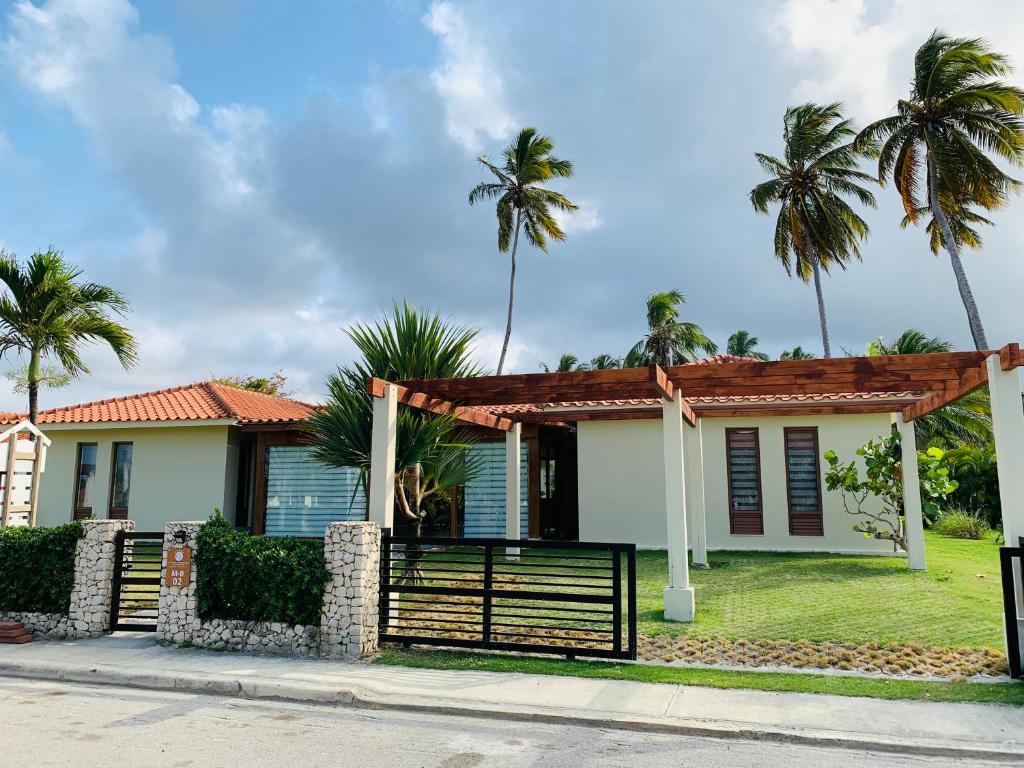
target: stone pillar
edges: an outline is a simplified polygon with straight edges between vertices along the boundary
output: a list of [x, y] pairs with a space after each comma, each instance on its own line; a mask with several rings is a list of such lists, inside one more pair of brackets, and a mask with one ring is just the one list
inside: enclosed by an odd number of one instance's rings
[[[186, 587], [168, 587], [161, 581], [158, 607], [157, 636], [159, 640], [173, 642], [178, 644], [191, 642], [201, 623], [198, 616], [196, 593], [197, 586], [195, 558], [196, 542], [197, 535], [204, 523], [200, 521], [176, 521], [165, 524], [161, 569], [161, 579], [166, 572], [168, 547], [186, 546], [192, 550], [190, 584]], [[174, 536], [177, 531], [185, 531], [184, 542]]]
[[924, 531], [923, 515], [917, 455], [916, 435], [913, 421], [904, 421], [900, 413], [895, 413], [892, 417], [901, 438], [901, 464], [903, 487], [904, 524], [908, 550], [907, 554], [909, 571], [922, 571], [926, 570]]
[[693, 621], [695, 602], [693, 589], [689, 586], [686, 495], [683, 444], [683, 431], [680, 393], [677, 389], [674, 400], [664, 400], [662, 419], [666, 520], [667, 526], [669, 582], [663, 593], [665, 619], [678, 621]]
[[76, 546], [74, 585], [70, 601], [68, 623], [68, 638], [97, 637], [108, 631], [110, 618], [116, 542], [116, 536], [119, 531], [134, 531], [134, 522], [129, 520], [86, 520], [81, 522], [85, 533]]
[[381, 528], [376, 522], [334, 522], [329, 525], [325, 534], [325, 560], [330, 576], [325, 588], [320, 631], [321, 656], [353, 658], [375, 652], [378, 646]]

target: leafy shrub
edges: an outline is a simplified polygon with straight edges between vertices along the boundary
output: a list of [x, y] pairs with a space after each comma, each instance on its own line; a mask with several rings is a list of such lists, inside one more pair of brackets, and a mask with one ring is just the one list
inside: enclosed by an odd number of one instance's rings
[[933, 530], [943, 535], [963, 539], [982, 539], [990, 530], [989, 523], [981, 516], [973, 512], [955, 508], [950, 508], [939, 513], [937, 518], [933, 525]]
[[994, 447], [989, 445], [982, 447], [962, 447], [949, 450], [944, 457], [944, 462], [950, 472], [950, 478], [957, 481], [958, 487], [948, 498], [950, 510], [958, 508], [982, 516], [993, 529], [1001, 526], [1001, 513], [997, 470]]
[[68, 614], [74, 579], [76, 542], [85, 534], [82, 526], [78, 521], [51, 528], [37, 528], [17, 527], [0, 529], [0, 610]]
[[319, 624], [325, 584], [329, 577], [324, 560], [324, 542], [320, 540], [291, 537], [259, 537], [235, 530], [225, 518], [217, 513], [198, 532], [195, 559], [197, 571], [197, 607], [201, 619], [229, 619], [284, 622], [294, 624]]

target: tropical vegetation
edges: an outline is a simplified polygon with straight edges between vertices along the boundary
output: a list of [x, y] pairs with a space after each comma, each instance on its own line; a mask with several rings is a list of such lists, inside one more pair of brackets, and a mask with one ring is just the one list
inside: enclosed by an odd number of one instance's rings
[[678, 289], [653, 293], [646, 299], [647, 334], [635, 344], [627, 354], [622, 367], [637, 367], [653, 363], [672, 365], [698, 359], [699, 353], [712, 354], [717, 353], [717, 346], [698, 324], [680, 319], [680, 311], [687, 299]]
[[960, 245], [980, 245], [980, 239], [970, 225], [985, 220], [973, 211], [971, 206], [989, 210], [1002, 206], [1020, 184], [1001, 170], [989, 157], [989, 153], [1016, 166], [1024, 165], [1024, 91], [999, 79], [1012, 71], [1007, 57], [992, 50], [982, 39], [951, 38], [936, 30], [917, 51], [909, 98], [898, 101], [896, 114], [869, 124], [857, 137], [856, 146], [859, 151], [873, 151], [878, 145], [878, 179], [882, 184], [891, 178], [903, 204], [907, 220], [916, 224], [926, 211], [931, 214], [929, 233], [933, 247], [938, 236], [948, 254], [976, 349], [989, 348], [981, 317], [960, 257]]
[[805, 360], [814, 359], [815, 355], [812, 353], [803, 349], [802, 347], [798, 345], [791, 350], [786, 350], [781, 353], [779, 359], [782, 360]]
[[758, 351], [759, 338], [751, 335], [748, 331], [741, 329], [732, 334], [727, 341], [726, 353], [732, 355], [764, 361], [768, 361], [769, 357], [766, 353]]
[[[357, 468], [364, 489], [370, 466], [372, 426], [372, 403], [366, 387], [369, 378], [376, 377], [392, 381], [422, 378], [455, 378], [481, 375], [484, 371], [472, 359], [477, 331], [448, 323], [438, 313], [422, 312], [407, 304], [393, 306], [392, 313], [371, 324], [357, 323], [345, 331], [362, 356], [349, 366], [339, 367], [326, 381], [328, 396], [323, 406], [312, 413], [306, 425], [314, 458], [328, 466]], [[430, 511], [430, 499], [450, 488], [466, 484], [480, 468], [468, 449], [473, 440], [454, 418], [402, 407], [398, 412], [395, 485], [397, 506], [402, 518], [419, 536]]]
[[500, 167], [484, 156], [478, 157], [479, 163], [494, 176], [495, 181], [479, 183], [469, 194], [469, 205], [486, 200], [495, 200], [498, 229], [498, 248], [501, 253], [511, 253], [508, 311], [505, 333], [497, 370], [499, 375], [503, 372], [511, 333], [514, 301], [517, 250], [521, 231], [530, 244], [546, 252], [548, 239], [562, 241], [566, 235], [552, 212], [573, 213], [579, 208], [562, 193], [541, 186], [554, 178], [570, 178], [573, 173], [572, 162], [554, 157], [554, 143], [549, 137], [539, 134], [535, 128], [529, 127], [521, 130], [515, 140], [503, 152], [504, 162]]
[[280, 397], [290, 397], [294, 392], [287, 390], [287, 376], [280, 370], [267, 375], [244, 375], [219, 377], [214, 379], [216, 383], [241, 389], [252, 392]]
[[0, 298], [0, 355], [13, 351], [26, 356], [25, 387], [28, 395], [29, 419], [34, 424], [38, 417], [38, 394], [41, 385], [53, 378], [53, 367], [47, 368], [46, 361], [51, 360], [74, 379], [90, 371], [82, 356], [83, 345], [102, 342], [112, 350], [123, 367], [130, 368], [137, 361], [137, 349], [134, 335], [116, 318], [127, 313], [130, 304], [123, 295], [109, 286], [79, 280], [83, 272], [65, 260], [60, 252], [52, 249], [33, 254], [23, 267], [13, 254], [0, 250], [0, 281], [7, 290]]
[[862, 205], [875, 207], [875, 195], [863, 185], [875, 180], [857, 168], [859, 161], [873, 149], [867, 141], [856, 147], [852, 140], [857, 134], [851, 122], [843, 117], [840, 104], [817, 105], [809, 103], [787, 109], [783, 123], [784, 154], [782, 158], [760, 153], [755, 154], [760, 165], [772, 178], [756, 186], [750, 193], [750, 201], [757, 212], [767, 214], [773, 204], [779, 205], [774, 238], [774, 253], [789, 275], [794, 274], [806, 283], [813, 281], [816, 293], [824, 356], [831, 358], [831, 346], [820, 274], [836, 267], [845, 269], [851, 260], [861, 258], [859, 243], [868, 236], [869, 227], [844, 198], [853, 196]]

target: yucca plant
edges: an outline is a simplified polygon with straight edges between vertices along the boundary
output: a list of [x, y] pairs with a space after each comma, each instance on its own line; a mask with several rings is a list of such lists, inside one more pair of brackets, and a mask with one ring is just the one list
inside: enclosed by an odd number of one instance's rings
[[884, 184], [890, 176], [900, 196], [909, 222], [917, 223], [926, 210], [933, 216], [929, 235], [934, 246], [937, 235], [949, 256], [976, 350], [989, 348], [981, 317], [960, 257], [959, 246], [971, 244], [970, 224], [982, 222], [969, 210], [972, 205], [988, 210], [1002, 206], [1019, 185], [988, 157], [989, 152], [1014, 165], [1024, 165], [1024, 91], [999, 79], [1011, 72], [1008, 59], [979, 39], [951, 38], [936, 30], [917, 51], [909, 99], [898, 101], [896, 114], [867, 125], [855, 140], [859, 149], [880, 146], [878, 157], [878, 180]]
[[[408, 304], [394, 307], [391, 315], [371, 324], [357, 324], [345, 331], [361, 353], [361, 359], [332, 373], [327, 380], [328, 398], [321, 408], [314, 410], [305, 427], [314, 458], [328, 466], [358, 468], [362, 487], [366, 488], [370, 465], [372, 430], [372, 400], [366, 389], [368, 378], [377, 377], [393, 381], [425, 378], [448, 378], [480, 375], [484, 371], [471, 359], [477, 331], [449, 324], [435, 313], [421, 313]], [[468, 450], [474, 439], [453, 417], [431, 414], [403, 407], [398, 412], [395, 486], [397, 504], [404, 518], [410, 522], [417, 536], [421, 535], [426, 516], [424, 501], [438, 492], [466, 484], [479, 470], [479, 463]]]
[[756, 152], [755, 157], [771, 179], [756, 186], [750, 193], [751, 203], [757, 212], [767, 214], [774, 203], [779, 206], [774, 239], [774, 254], [790, 275], [796, 274], [804, 283], [814, 282], [824, 354], [831, 358], [831, 346], [820, 274], [837, 266], [845, 270], [851, 260], [861, 258], [859, 243], [868, 236], [869, 227], [843, 198], [854, 197], [863, 205], [875, 207], [875, 196], [864, 185], [875, 180], [857, 168], [862, 156], [871, 153], [870, 141], [856, 148], [852, 140], [857, 135], [851, 122], [843, 117], [840, 104], [819, 105], [810, 103], [787, 109], [784, 118], [784, 154], [782, 159]]

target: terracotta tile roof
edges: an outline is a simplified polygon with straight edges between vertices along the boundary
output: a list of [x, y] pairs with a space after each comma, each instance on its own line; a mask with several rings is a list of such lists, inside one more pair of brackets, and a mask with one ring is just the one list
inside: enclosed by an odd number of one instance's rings
[[[261, 394], [208, 381], [178, 387], [45, 410], [39, 413], [39, 424], [93, 423], [234, 420], [240, 423], [275, 423], [299, 421], [307, 417], [313, 406], [292, 399]], [[16, 414], [3, 414], [4, 423], [13, 423], [24, 416]]]

